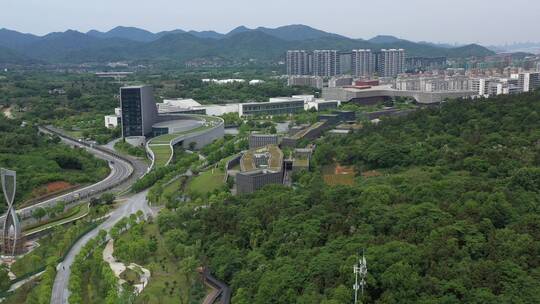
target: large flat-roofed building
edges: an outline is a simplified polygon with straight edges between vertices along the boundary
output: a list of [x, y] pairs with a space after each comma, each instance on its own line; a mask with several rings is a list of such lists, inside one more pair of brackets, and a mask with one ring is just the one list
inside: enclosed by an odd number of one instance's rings
[[319, 112], [337, 109], [341, 103], [340, 101], [334, 100], [330, 100], [316, 99], [305, 104], [305, 110], [309, 110], [314, 109]]
[[239, 103], [219, 104], [212, 104], [202, 105], [196, 101], [192, 99], [166, 99], [161, 103], [157, 104], [159, 114], [197, 114], [215, 116], [220, 116], [229, 113], [238, 113], [239, 109]]
[[271, 98], [269, 102], [258, 102], [244, 103], [239, 105], [239, 115], [242, 116], [273, 115], [277, 115], [290, 114], [298, 113], [304, 111], [304, 100], [299, 98], [283, 97], [278, 98]]
[[252, 149], [263, 147], [269, 145], [278, 145], [279, 141], [279, 137], [275, 134], [265, 134], [251, 133], [249, 139], [249, 148]]
[[266, 145], [268, 146], [248, 150], [248, 151], [244, 153], [240, 161], [240, 172], [236, 174], [236, 184], [237, 194], [245, 194], [254, 192], [268, 184], [283, 184], [283, 154], [277, 145]]
[[337, 87], [348, 86], [352, 85], [354, 79], [350, 76], [336, 76], [329, 79], [328, 83], [328, 87]]
[[303, 86], [316, 88], [320, 89], [323, 87], [324, 83], [323, 78], [318, 76], [298, 76], [294, 75], [296, 76], [289, 76], [288, 79], [288, 86]]
[[364, 105], [368, 105], [375, 104], [386, 101], [394, 97], [409, 97], [414, 99], [419, 103], [425, 104], [438, 103], [450, 98], [465, 98], [474, 96], [476, 94], [472, 90], [456, 91], [447, 91], [429, 92], [405, 90], [398, 90], [394, 89], [389, 85], [372, 86], [357, 87], [355, 86], [339, 88], [323, 88], [323, 99], [334, 100], [339, 100], [343, 102], [351, 102]]
[[121, 111], [122, 115], [121, 121], [122, 125], [122, 137], [127, 137], [150, 136], [152, 133], [152, 126], [157, 119], [157, 111], [156, 104], [154, 100], [152, 87], [148, 86], [130, 86], [120, 88]]

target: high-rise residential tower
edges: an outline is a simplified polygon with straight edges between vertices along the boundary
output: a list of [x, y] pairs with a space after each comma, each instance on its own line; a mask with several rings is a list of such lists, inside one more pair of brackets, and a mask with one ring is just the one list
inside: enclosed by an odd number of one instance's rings
[[375, 56], [370, 49], [359, 49], [352, 51], [352, 58], [351, 62], [352, 72], [353, 75], [359, 77], [369, 77], [373, 75], [375, 68]]
[[340, 57], [338, 51], [334, 50], [315, 50], [313, 53], [313, 75], [316, 76], [328, 77], [335, 76], [340, 74]]
[[287, 53], [287, 74], [291, 76], [292, 75], [309, 75], [311, 71], [311, 64], [310, 60], [311, 58], [311, 54], [304, 50], [288, 50]]
[[149, 86], [132, 86], [128, 87], [122, 87], [120, 90], [121, 108], [122, 116], [121, 120], [122, 126], [122, 137], [144, 136], [148, 136], [152, 134], [152, 125], [157, 121], [157, 108], [153, 96], [153, 89]]
[[405, 51], [402, 49], [382, 49], [378, 55], [377, 71], [380, 77], [395, 77], [399, 74], [404, 73], [405, 69]]
[[524, 73], [515, 74], [511, 75], [511, 77], [518, 80], [518, 85], [520, 88], [522, 92], [531, 92], [539, 88], [540, 88], [540, 72], [522, 72]]

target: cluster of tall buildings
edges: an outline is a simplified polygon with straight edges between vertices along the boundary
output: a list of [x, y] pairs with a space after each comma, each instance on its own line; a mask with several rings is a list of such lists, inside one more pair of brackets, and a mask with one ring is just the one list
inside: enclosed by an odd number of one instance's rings
[[287, 73], [289, 76], [308, 75], [319, 77], [330, 77], [350, 73], [354, 76], [359, 77], [371, 77], [376, 74], [380, 77], [395, 77], [400, 74], [405, 72], [405, 50], [401, 49], [385, 49], [375, 52], [368, 49], [359, 49], [351, 52], [343, 53], [336, 50], [316, 50], [312, 52], [304, 50], [289, 50], [287, 53]]
[[506, 94], [514, 94], [533, 91], [540, 88], [540, 72], [532, 71], [534, 72], [526, 72], [514, 73], [507, 77], [496, 77], [492, 76], [488, 77], [468, 76], [459, 74], [443, 75], [401, 75], [395, 79], [385, 83], [391, 84], [393, 88], [400, 91], [437, 92], [471, 91], [472, 96], [481, 96], [485, 97]]

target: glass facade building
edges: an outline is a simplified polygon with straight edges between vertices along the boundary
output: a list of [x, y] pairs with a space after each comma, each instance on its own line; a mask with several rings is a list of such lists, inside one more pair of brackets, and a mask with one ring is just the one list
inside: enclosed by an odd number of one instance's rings
[[152, 135], [152, 125], [157, 121], [157, 108], [153, 96], [152, 88], [148, 86], [137, 86], [133, 87], [124, 87], [120, 89], [121, 106], [122, 114], [122, 137], [145, 136]]

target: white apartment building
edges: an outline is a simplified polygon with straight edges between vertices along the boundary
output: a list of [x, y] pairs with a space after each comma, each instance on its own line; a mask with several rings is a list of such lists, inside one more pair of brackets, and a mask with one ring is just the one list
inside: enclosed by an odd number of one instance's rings
[[351, 68], [352, 74], [357, 77], [371, 77], [375, 70], [375, 54], [369, 49], [358, 49], [352, 51]]
[[113, 129], [117, 127], [121, 124], [121, 119], [122, 115], [121, 108], [115, 108], [115, 114], [113, 115], [107, 115], [104, 117], [105, 123], [105, 127], [111, 129]]
[[329, 77], [335, 76], [340, 74], [340, 57], [337, 50], [316, 50], [313, 52], [312, 67], [314, 76]]
[[286, 57], [287, 65], [287, 75], [311, 75], [311, 56], [310, 52], [303, 50], [289, 50]]
[[520, 88], [522, 92], [530, 92], [540, 88], [540, 72], [524, 72], [522, 73], [512, 74], [510, 78], [518, 81], [518, 85]]
[[395, 77], [400, 74], [404, 73], [405, 69], [405, 51], [402, 49], [382, 49], [378, 56], [378, 73], [380, 77]]

